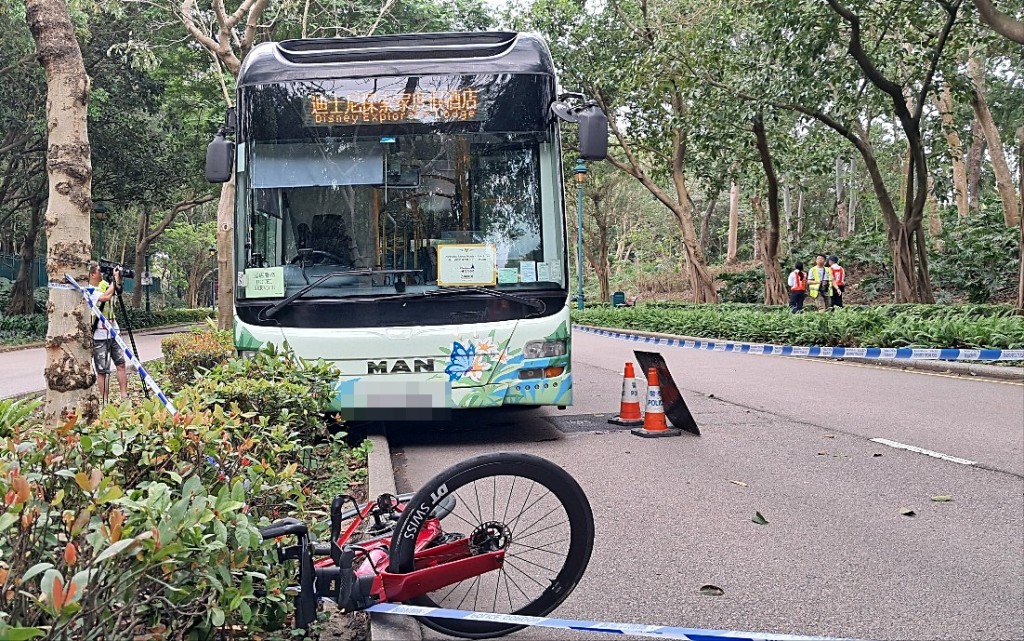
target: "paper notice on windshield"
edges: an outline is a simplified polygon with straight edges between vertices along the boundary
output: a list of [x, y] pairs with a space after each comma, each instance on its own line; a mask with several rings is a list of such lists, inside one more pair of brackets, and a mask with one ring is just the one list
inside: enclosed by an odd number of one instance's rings
[[546, 262], [537, 262], [537, 280], [541, 282], [548, 282], [552, 281], [551, 272], [552, 274], [551, 265]]
[[253, 268], [245, 270], [245, 297], [250, 298], [262, 298], [283, 297], [285, 293], [284, 274], [284, 268], [280, 266], [268, 268]]
[[483, 286], [496, 284], [496, 252], [495, 245], [473, 244], [438, 245], [438, 286]]
[[515, 284], [519, 282], [519, 269], [512, 267], [514, 268], [498, 268], [498, 284]]
[[520, 261], [520, 280], [524, 283], [537, 281], [537, 265], [536, 261]]

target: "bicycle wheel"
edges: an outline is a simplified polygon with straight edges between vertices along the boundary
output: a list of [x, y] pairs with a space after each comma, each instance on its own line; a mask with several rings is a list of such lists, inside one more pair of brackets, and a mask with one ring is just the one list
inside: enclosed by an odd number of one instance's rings
[[[589, 503], [578, 483], [560, 467], [544, 459], [527, 454], [497, 453], [472, 458], [449, 468], [429, 481], [409, 502], [396, 526], [390, 557], [390, 572], [403, 573], [413, 571], [416, 538], [427, 519], [413, 517], [431, 510], [447, 496], [455, 496], [455, 507], [444, 520], [447, 535], [457, 532], [471, 539], [471, 548], [484, 552], [505, 549], [503, 568], [443, 588], [409, 602], [416, 605], [544, 617], [566, 599], [582, 577], [591, 556], [594, 536], [593, 514]], [[436, 631], [453, 636], [476, 639], [500, 636], [524, 628], [520, 625], [423, 617], [420, 621]]]

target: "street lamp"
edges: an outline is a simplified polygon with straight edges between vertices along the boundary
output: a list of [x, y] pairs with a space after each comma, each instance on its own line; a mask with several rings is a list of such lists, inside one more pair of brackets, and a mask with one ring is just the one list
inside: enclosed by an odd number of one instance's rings
[[578, 304], [578, 310], [584, 310], [583, 275], [583, 184], [588, 170], [584, 159], [578, 159], [574, 169], [574, 173], [577, 184], [578, 208], [577, 206], [578, 220], [578, 248], [577, 264], [578, 290], [577, 294]]
[[107, 218], [108, 208], [101, 202], [95, 202], [93, 209], [94, 217], [98, 224], [99, 239], [98, 246], [97, 257], [98, 259], [103, 257], [104, 249], [104, 234], [105, 222]]

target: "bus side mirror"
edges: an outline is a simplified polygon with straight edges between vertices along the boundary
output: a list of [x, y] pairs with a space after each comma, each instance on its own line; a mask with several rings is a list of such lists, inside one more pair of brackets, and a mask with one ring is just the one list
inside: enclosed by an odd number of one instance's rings
[[608, 143], [608, 119], [598, 106], [591, 104], [578, 113], [579, 137], [579, 156], [585, 160], [603, 160], [607, 157]]
[[206, 161], [206, 179], [212, 183], [225, 183], [231, 179], [234, 161], [234, 143], [226, 139], [223, 132], [218, 132], [207, 148]]

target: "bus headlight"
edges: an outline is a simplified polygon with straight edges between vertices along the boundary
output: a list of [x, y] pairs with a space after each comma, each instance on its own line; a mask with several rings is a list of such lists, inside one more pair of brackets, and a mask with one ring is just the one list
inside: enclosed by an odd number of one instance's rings
[[560, 356], [567, 354], [567, 346], [565, 340], [558, 340], [554, 341], [530, 341], [524, 346], [523, 353], [524, 359], [530, 359]]

